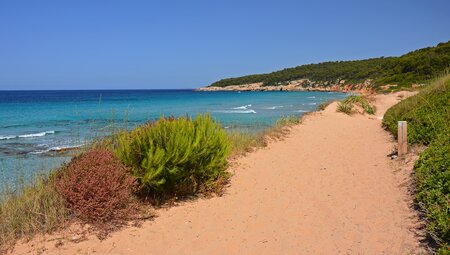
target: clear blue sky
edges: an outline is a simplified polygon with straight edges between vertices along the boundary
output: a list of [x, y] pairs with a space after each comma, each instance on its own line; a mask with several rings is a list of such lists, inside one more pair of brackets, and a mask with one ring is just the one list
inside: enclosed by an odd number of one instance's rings
[[286, 67], [332, 60], [362, 59], [371, 57], [400, 55], [409, 51], [450, 40], [450, 0], [420, 0], [351, 1], [335, 0], [285, 1], [281, 0], [265, 1], [197, 0], [167, 1], [58, 0], [51, 1], [41, 0], [9, 0], [0, 2], [0, 89], [63, 89], [192, 88], [205, 85], [222, 78], [274, 71]]

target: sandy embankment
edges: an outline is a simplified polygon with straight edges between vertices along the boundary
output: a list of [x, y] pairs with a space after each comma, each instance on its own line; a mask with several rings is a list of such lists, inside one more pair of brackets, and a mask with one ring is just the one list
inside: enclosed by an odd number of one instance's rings
[[[325, 111], [312, 114], [301, 124], [295, 127], [285, 140], [271, 143], [267, 148], [261, 149], [237, 160], [231, 170], [235, 173], [231, 181], [231, 185], [224, 196], [187, 202], [179, 206], [157, 211], [159, 215], [154, 221], [145, 222], [141, 228], [132, 227], [113, 233], [111, 237], [102, 241], [92, 236], [86, 241], [76, 243], [65, 241], [63, 245], [56, 247], [55, 236], [46, 237], [47, 241], [36, 240], [29, 243], [16, 245], [15, 254], [42, 251], [46, 254], [409, 254], [419, 252], [419, 242], [414, 232], [418, 225], [417, 217], [408, 205], [410, 200], [404, 184], [404, 173], [400, 175], [387, 155], [391, 152], [394, 142], [387, 132], [382, 129], [380, 118], [359, 115], [349, 116], [335, 112], [336, 103], [332, 103]], [[397, 94], [376, 96], [377, 117], [381, 117], [386, 109], [398, 101]]]

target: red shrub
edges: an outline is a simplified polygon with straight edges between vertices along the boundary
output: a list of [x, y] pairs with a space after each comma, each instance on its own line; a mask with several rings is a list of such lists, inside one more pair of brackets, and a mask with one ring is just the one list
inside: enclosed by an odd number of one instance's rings
[[127, 169], [113, 153], [107, 150], [101, 149], [93, 149], [73, 159], [65, 168], [57, 179], [55, 185], [58, 192], [66, 198], [69, 208], [76, 217], [89, 223], [95, 224], [114, 223], [127, 218], [130, 212], [131, 192], [135, 185], [135, 179], [127, 174]]

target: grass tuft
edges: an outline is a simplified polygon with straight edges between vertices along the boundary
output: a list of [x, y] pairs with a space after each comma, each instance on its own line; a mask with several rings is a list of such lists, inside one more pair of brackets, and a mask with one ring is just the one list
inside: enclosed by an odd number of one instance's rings
[[354, 113], [355, 112], [354, 108], [356, 107], [354, 106], [361, 107], [362, 111], [370, 115], [374, 115], [376, 111], [375, 107], [369, 103], [369, 102], [366, 97], [358, 95], [353, 95], [338, 103], [337, 111], [340, 112], [350, 115]]
[[54, 184], [54, 176], [45, 177], [39, 176], [34, 183], [23, 187], [19, 192], [5, 192], [0, 195], [0, 252], [11, 246], [17, 239], [24, 238], [28, 238], [36, 234], [42, 234], [49, 233], [60, 227], [68, 217], [69, 213], [66, 207], [65, 199], [56, 191]]

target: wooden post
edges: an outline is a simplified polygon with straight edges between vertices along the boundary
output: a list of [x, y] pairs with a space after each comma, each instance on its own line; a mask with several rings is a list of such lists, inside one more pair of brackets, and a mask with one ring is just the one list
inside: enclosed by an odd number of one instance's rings
[[398, 121], [398, 156], [401, 156], [407, 153], [407, 144], [408, 146], [407, 137], [407, 122], [405, 121]]

